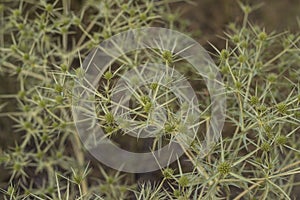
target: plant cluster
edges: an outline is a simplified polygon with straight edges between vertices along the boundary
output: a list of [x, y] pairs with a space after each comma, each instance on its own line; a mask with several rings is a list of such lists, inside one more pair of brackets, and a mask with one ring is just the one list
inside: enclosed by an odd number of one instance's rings
[[[161, 117], [151, 115], [159, 107], [163, 112], [167, 123], [158, 125], [162, 131], [158, 133], [150, 146], [154, 149], [161, 147], [181, 133], [189, 132], [187, 126], [196, 123], [202, 127], [197, 131], [198, 136], [185, 151], [183, 158], [162, 169], [155, 182], [145, 181], [137, 182], [134, 175], [114, 171], [93, 160], [84, 149], [76, 131], [71, 112], [74, 83], [85, 75], [80, 66], [88, 52], [110, 36], [129, 29], [155, 25], [179, 29], [185, 32], [185, 23], [175, 14], [170, 13], [168, 1], [87, 0], [80, 9], [73, 10], [69, 0], [44, 1], [22, 0], [17, 1], [7, 0], [0, 5], [0, 21], [3, 27], [0, 32], [0, 72], [2, 77], [9, 76], [13, 77], [18, 88], [16, 94], [1, 94], [0, 118], [9, 117], [15, 124], [12, 131], [18, 134], [20, 139], [8, 149], [0, 149], [0, 164], [10, 176], [5, 180], [0, 180], [4, 199], [192, 199], [290, 199], [297, 198], [296, 189], [300, 187], [297, 178], [300, 172], [300, 144], [299, 140], [300, 124], [300, 35], [287, 32], [281, 33], [269, 32], [249, 22], [248, 17], [255, 7], [240, 4], [244, 14], [244, 22], [230, 24], [224, 38], [225, 48], [220, 50], [212, 45], [216, 52], [212, 54], [220, 70], [226, 90], [227, 101], [226, 122], [220, 141], [216, 143], [204, 158], [200, 156], [202, 139], [210, 119], [209, 97], [202, 77], [180, 58], [168, 51], [161, 51], [162, 47], [152, 50], [140, 50], [124, 55], [115, 62], [104, 74], [89, 100], [96, 104], [97, 121], [109, 137], [116, 140], [128, 132], [120, 130], [130, 130], [131, 124], [116, 117], [111, 109], [113, 88], [124, 71], [133, 70], [139, 78], [140, 72], [135, 69], [142, 63], [159, 63], [165, 66], [172, 67], [186, 76], [197, 92], [201, 111], [200, 122], [195, 122], [193, 114], [182, 121], [176, 112], [181, 102], [170, 90], [157, 82], [138, 88], [129, 100], [130, 110], [127, 114], [140, 123], [135, 124], [137, 129], [148, 124], [153, 119]], [[132, 148], [136, 143], [127, 139], [118, 142], [128, 148]], [[126, 81], [134, 83], [140, 80], [135, 78]], [[149, 141], [143, 142], [140, 146], [145, 146]], [[9, 102], [16, 103], [13, 109]], [[171, 80], [172, 84], [181, 79]]]

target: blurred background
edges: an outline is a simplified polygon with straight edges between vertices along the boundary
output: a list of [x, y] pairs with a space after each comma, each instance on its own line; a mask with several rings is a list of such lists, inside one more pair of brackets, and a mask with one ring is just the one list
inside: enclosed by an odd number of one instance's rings
[[[206, 45], [208, 41], [220, 48], [225, 43], [217, 36], [224, 36], [224, 32], [229, 23], [234, 22], [241, 22], [243, 19], [243, 14], [240, 8], [237, 0], [195, 0], [190, 4], [184, 2], [178, 3], [173, 5], [172, 10], [182, 9], [182, 18], [188, 21], [191, 30], [200, 30], [200, 35], [199, 39], [202, 45]], [[300, 4], [300, 0], [253, 0], [247, 2], [252, 5], [257, 5], [258, 8], [249, 15], [250, 23], [259, 25], [265, 28], [268, 33], [273, 31], [280, 32], [288, 30], [293, 31], [299, 31]], [[247, 1], [241, 1], [246, 5]]]

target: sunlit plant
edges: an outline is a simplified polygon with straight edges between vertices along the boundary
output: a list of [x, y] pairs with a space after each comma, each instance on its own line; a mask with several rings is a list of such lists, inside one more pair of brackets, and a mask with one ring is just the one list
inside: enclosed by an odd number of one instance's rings
[[[157, 49], [135, 51], [120, 57], [104, 74], [89, 100], [96, 105], [97, 124], [106, 131], [106, 136], [133, 150], [146, 151], [145, 146], [157, 149], [171, 140], [179, 133], [188, 131], [187, 125], [199, 124], [198, 137], [194, 139], [182, 158], [155, 174], [155, 180], [151, 179], [138, 180], [134, 174], [122, 173], [108, 168], [93, 159], [82, 145], [75, 128], [71, 113], [71, 107], [74, 100], [73, 85], [85, 75], [81, 65], [88, 53], [102, 41], [116, 34], [129, 29], [152, 26], [168, 27], [185, 32], [185, 27], [178, 15], [170, 12], [168, 1], [87, 0], [78, 8], [74, 8], [69, 0], [46, 1], [20, 0], [5, 0], [0, 6], [0, 20], [2, 27], [0, 31], [0, 67], [1, 79], [8, 76], [14, 80], [17, 90], [0, 94], [0, 118], [12, 120], [14, 125], [10, 130], [20, 138], [12, 142], [8, 149], [0, 148], [0, 163], [8, 177], [0, 180], [3, 199], [298, 199], [296, 192], [299, 188], [300, 158], [300, 144], [299, 140], [300, 124], [300, 59], [299, 55], [300, 35], [289, 32], [278, 33], [270, 32], [249, 22], [248, 16], [256, 8], [240, 3], [244, 16], [243, 23], [230, 23], [224, 36], [225, 49], [219, 49], [212, 45], [214, 50], [211, 54], [220, 70], [226, 90], [227, 101], [226, 122], [221, 138], [204, 157], [200, 156], [202, 147], [201, 142], [210, 118], [210, 105], [209, 96], [202, 77], [198, 74], [181, 58], [168, 51], [162, 51], [158, 43]], [[135, 70], [142, 63], [159, 63], [163, 66], [172, 67], [184, 75], [195, 89], [200, 103], [199, 123], [194, 121], [194, 116], [188, 116], [186, 121], [181, 121], [181, 116], [176, 115], [180, 102], [169, 89], [158, 82], [145, 85], [135, 90], [129, 100], [131, 109], [126, 113], [138, 122], [134, 127], [127, 121], [115, 115], [110, 108], [113, 89], [116, 82], [126, 70]], [[162, 131], [153, 131], [156, 137], [149, 146], [149, 141], [117, 140], [134, 129], [147, 126], [152, 122]], [[153, 111], [158, 108], [157, 101], [162, 115], [152, 116]], [[163, 124], [159, 123], [162, 119], [167, 121]], [[127, 81], [139, 81], [139, 78]]]

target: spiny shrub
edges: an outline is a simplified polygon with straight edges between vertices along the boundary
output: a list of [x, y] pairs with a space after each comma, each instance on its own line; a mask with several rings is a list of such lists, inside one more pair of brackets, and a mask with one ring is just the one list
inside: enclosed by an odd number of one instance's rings
[[[162, 19], [168, 6], [168, 1], [130, 1], [90, 0], [82, 2], [78, 8], [69, 0], [46, 1], [42, 0], [35, 1], [27, 0], [9, 1], [0, 4], [1, 26], [0, 39], [1, 77], [9, 76], [13, 77], [19, 91], [14, 94], [1, 94], [1, 100], [5, 100], [5, 104], [12, 101], [11, 105], [0, 106], [4, 109], [14, 107], [0, 117], [6, 116], [13, 120], [15, 125], [11, 130], [18, 133], [20, 139], [15, 145], [2, 151], [0, 161], [9, 177], [1, 188], [4, 198], [22, 199], [27, 198], [55, 199], [98, 198], [104, 196], [108, 199], [127, 199], [130, 192], [132, 182], [125, 185], [125, 180], [119, 174], [113, 175], [107, 175], [105, 171], [100, 172], [102, 180], [99, 176], [99, 163], [93, 166], [98, 173], [93, 173], [79, 139], [70, 113], [71, 109], [72, 89], [75, 77], [81, 76], [80, 64], [90, 50], [97, 46], [102, 41], [117, 33], [130, 29], [153, 25], [168, 26]], [[113, 118], [107, 113], [106, 118], [109, 123], [113, 123]], [[113, 74], [106, 73], [105, 77], [108, 81]], [[10, 132], [5, 137], [10, 137]]]
[[[9, 177], [2, 181], [3, 199], [220, 199], [289, 199], [296, 198], [297, 176], [300, 172], [300, 144], [299, 139], [300, 117], [300, 59], [299, 55], [300, 35], [287, 32], [282, 33], [268, 32], [258, 26], [251, 24], [247, 19], [253, 7], [240, 4], [244, 14], [243, 24], [230, 24], [225, 35], [226, 48], [222, 49], [215, 48], [214, 58], [220, 70], [226, 90], [227, 101], [226, 122], [220, 141], [216, 143], [205, 157], [200, 157], [201, 145], [201, 136], [191, 144], [190, 149], [185, 152], [185, 157], [189, 164], [181, 160], [163, 169], [155, 182], [136, 183], [133, 175], [103, 169], [103, 165], [93, 160], [83, 148], [75, 128], [71, 113], [73, 81], [84, 75], [80, 67], [88, 52], [102, 41], [118, 33], [128, 29], [149, 26], [177, 27], [180, 31], [187, 31], [176, 14], [169, 13], [168, 1], [131, 1], [89, 0], [83, 3], [79, 9], [73, 9], [69, 0], [58, 0], [53, 2], [24, 0], [25, 1], [10, 1], [0, 4], [0, 18], [2, 26], [0, 34], [0, 72], [2, 77], [12, 76], [19, 90], [14, 94], [1, 94], [1, 117], [9, 117], [15, 124], [12, 131], [19, 134], [20, 139], [8, 149], [0, 149], [0, 163]], [[188, 75], [195, 88], [202, 79], [170, 52], [155, 51], [152, 57], [140, 50], [126, 57], [130, 60], [124, 64], [117, 63], [119, 68], [111, 68], [105, 73], [95, 94], [101, 94], [105, 100], [91, 97], [90, 101], [99, 102], [96, 113], [108, 137], [118, 134], [119, 129], [128, 127], [128, 124], [117, 124], [113, 114], [106, 108], [114, 81], [120, 75], [118, 69], [122, 67], [133, 68], [140, 62], [154, 61], [169, 66], [178, 63], [177, 70]], [[170, 119], [163, 129], [169, 139], [184, 128], [177, 119], [172, 117], [178, 103], [170, 100], [175, 99], [167, 90], [156, 83], [147, 86], [148, 90], [157, 91], [161, 96]], [[137, 113], [136, 117], [147, 116], [155, 107], [148, 95], [142, 92], [131, 101]], [[198, 105], [205, 111], [209, 104], [207, 93], [203, 90], [197, 94], [204, 105]], [[204, 111], [201, 115], [202, 122], [209, 123], [210, 116]], [[16, 103], [13, 109], [9, 102]], [[137, 54], [139, 60], [135, 60]]]

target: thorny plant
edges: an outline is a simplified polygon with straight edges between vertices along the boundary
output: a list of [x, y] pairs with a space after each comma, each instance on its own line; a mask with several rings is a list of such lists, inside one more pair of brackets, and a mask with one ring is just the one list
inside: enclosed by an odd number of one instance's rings
[[[109, 137], [119, 136], [120, 130], [127, 127], [126, 123], [115, 123], [115, 119], [109, 108], [110, 95], [115, 82], [128, 69], [133, 69], [141, 63], [160, 63], [166, 66], [170, 66], [187, 76], [192, 85], [197, 91], [201, 109], [199, 136], [185, 153], [185, 158], [193, 165], [192, 169], [187, 170], [186, 163], [179, 160], [168, 167], [161, 170], [161, 175], [156, 182], [134, 183], [133, 175], [116, 172], [107, 172], [100, 163], [95, 162], [89, 163], [90, 158], [79, 140], [70, 111], [74, 78], [84, 76], [80, 66], [88, 51], [105, 39], [124, 30], [152, 25], [156, 25], [180, 29], [184, 32], [184, 24], [176, 14], [171, 14], [166, 1], [106, 1], [88, 0], [79, 11], [73, 11], [68, 0], [50, 2], [42, 1], [19, 0], [21, 1], [6, 1], [0, 5], [0, 16], [2, 28], [0, 33], [1, 75], [14, 77], [20, 89], [16, 94], [2, 94], [1, 117], [9, 117], [15, 124], [13, 131], [20, 134], [21, 139], [8, 149], [1, 151], [0, 163], [9, 174], [8, 180], [3, 180], [2, 191], [4, 199], [193, 199], [291, 199], [296, 198], [295, 188], [299, 186], [296, 175], [300, 173], [299, 149], [300, 101], [299, 35], [287, 32], [281, 33], [267, 33], [261, 28], [248, 22], [248, 15], [256, 8], [240, 4], [245, 16], [242, 24], [230, 24], [224, 38], [227, 47], [221, 50], [215, 49], [214, 57], [221, 71], [226, 88], [227, 102], [226, 124], [221, 139], [203, 159], [199, 157], [202, 135], [209, 120], [209, 97], [201, 78], [180, 58], [167, 51], [159, 51], [160, 47], [149, 52], [137, 51], [118, 59], [104, 75], [90, 100], [96, 102], [98, 121]], [[163, 141], [160, 134], [151, 144], [154, 149], [162, 145], [183, 128], [174, 113], [181, 102], [166, 88], [161, 86], [159, 82], [143, 86], [136, 91], [130, 100], [131, 117], [138, 120], [141, 126], [147, 124], [152, 110], [155, 109], [154, 99], [162, 104], [169, 121], [162, 126]], [[119, 142], [130, 148], [131, 144], [127, 139]], [[13, 110], [9, 104], [10, 100], [15, 100], [16, 105]]]

